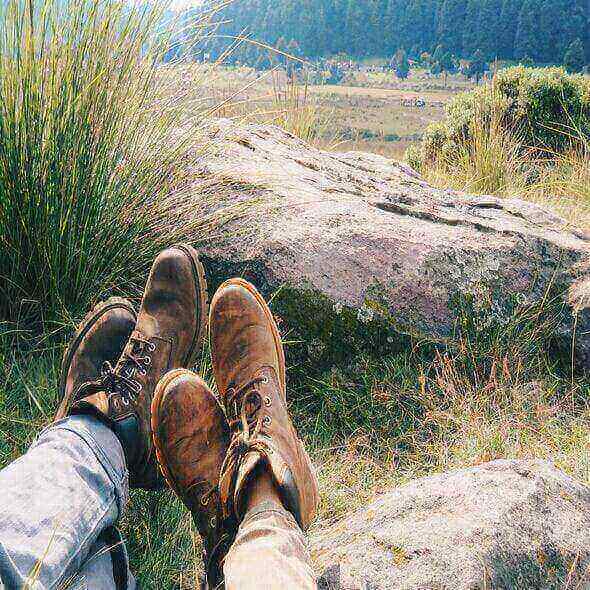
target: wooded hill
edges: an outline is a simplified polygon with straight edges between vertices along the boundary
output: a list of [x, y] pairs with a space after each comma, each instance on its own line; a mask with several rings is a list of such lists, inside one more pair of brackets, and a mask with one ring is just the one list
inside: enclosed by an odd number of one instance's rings
[[[227, 22], [217, 30], [220, 35], [238, 35], [244, 33], [253, 38], [272, 45], [290, 46], [308, 58], [331, 56], [341, 53], [356, 57], [373, 56], [391, 57], [399, 48], [404, 48], [412, 58], [424, 52], [432, 52], [440, 44], [448, 54], [469, 59], [479, 48], [485, 59], [529, 59], [538, 62], [562, 63], [567, 52], [578, 51], [586, 63], [590, 62], [590, 0], [236, 0], [222, 10], [217, 20]], [[231, 56], [230, 60], [253, 61], [260, 53], [256, 47], [246, 44]], [[229, 43], [227, 39], [218, 38], [209, 46], [214, 55]]]

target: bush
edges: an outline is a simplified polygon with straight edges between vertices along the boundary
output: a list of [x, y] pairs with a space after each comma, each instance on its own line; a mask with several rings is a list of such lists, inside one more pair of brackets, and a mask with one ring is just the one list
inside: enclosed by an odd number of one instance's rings
[[504, 130], [518, 137], [523, 150], [533, 149], [544, 154], [564, 153], [572, 147], [573, 137], [590, 137], [590, 80], [581, 75], [571, 75], [561, 68], [541, 68], [533, 69], [520, 66], [506, 69], [498, 73], [490, 84], [458, 96], [447, 105], [445, 121], [429, 126], [420, 146], [409, 151], [407, 157], [411, 165], [420, 169], [426, 164], [435, 164], [442, 159], [450, 161], [465, 148], [470, 149], [477, 127], [482, 123], [499, 121]]
[[87, 0], [9, 0], [0, 4], [0, 322], [15, 323], [27, 329], [50, 322], [54, 329], [110, 291], [124, 290], [143, 270], [161, 244], [156, 237], [148, 202], [157, 202], [167, 188], [170, 175], [183, 147], [165, 140], [170, 127], [169, 115], [153, 106], [156, 68], [165, 41], [161, 31], [163, 12], [158, 3], [136, 4]]

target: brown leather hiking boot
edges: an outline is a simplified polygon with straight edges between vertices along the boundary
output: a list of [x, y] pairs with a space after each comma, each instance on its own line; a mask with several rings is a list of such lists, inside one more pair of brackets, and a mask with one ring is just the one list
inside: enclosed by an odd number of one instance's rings
[[236, 527], [234, 519], [224, 519], [219, 498], [218, 486], [221, 467], [230, 443], [230, 431], [223, 412], [212, 392], [201, 378], [187, 370], [179, 369], [166, 374], [159, 383], [152, 404], [152, 429], [158, 462], [168, 483], [192, 513], [193, 519], [203, 541], [205, 570], [208, 589], [218, 588], [223, 582], [223, 561], [235, 537]]
[[286, 509], [290, 511], [304, 530], [308, 527], [316, 512], [318, 501], [317, 481], [309, 458], [293, 426], [287, 409], [286, 394], [285, 359], [280, 335], [270, 310], [261, 296], [252, 285], [242, 279], [232, 279], [221, 286], [213, 298], [210, 315], [211, 348], [214, 374], [232, 433], [232, 439], [222, 470], [220, 485], [220, 498], [226, 515], [233, 512], [239, 521], [243, 516], [245, 498], [243, 492], [256, 467], [260, 464], [267, 466]]
[[54, 419], [59, 420], [66, 416], [76, 389], [86, 382], [95, 380], [99, 377], [104, 362], [116, 363], [122, 352], [136, 323], [136, 313], [131, 303], [124, 298], [113, 297], [98, 304], [90, 311], [82, 321], [64, 353], [62, 361], [59, 385], [61, 403]]
[[99, 378], [80, 387], [76, 393], [71, 413], [92, 413], [110, 426], [121, 441], [125, 453], [130, 474], [130, 486], [158, 490], [165, 482], [159, 473], [152, 442], [150, 413], [153, 394], [159, 379], [171, 369], [191, 365], [202, 341], [206, 324], [207, 302], [204, 272], [195, 250], [188, 245], [178, 245], [164, 251], [155, 260], [146, 285], [135, 328], [116, 365], [106, 364]]

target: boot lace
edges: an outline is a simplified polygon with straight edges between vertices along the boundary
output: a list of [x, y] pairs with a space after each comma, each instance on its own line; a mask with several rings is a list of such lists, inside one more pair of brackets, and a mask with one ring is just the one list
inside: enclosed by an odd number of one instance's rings
[[[270, 423], [270, 416], [264, 416], [263, 412], [259, 412], [263, 405], [270, 406], [270, 398], [262, 398], [258, 385], [267, 383], [268, 379], [264, 375], [252, 379], [237, 389], [230, 388], [226, 393], [226, 407], [228, 414], [228, 423], [233, 433], [226, 457], [221, 468], [220, 487], [228, 487], [231, 491], [235, 486], [235, 481], [242, 458], [250, 451], [258, 451], [264, 454], [271, 452], [270, 447], [263, 437], [259, 436], [262, 427]], [[233, 497], [233, 490], [229, 497]]]
[[259, 384], [267, 383], [267, 379], [264, 375], [251, 379], [242, 386], [236, 389], [230, 388], [226, 393], [226, 407], [229, 411], [228, 423], [233, 432], [238, 427], [237, 433], [246, 444], [248, 442], [258, 434], [261, 426], [261, 420], [259, 415], [259, 411], [262, 406], [262, 397], [258, 388]]
[[155, 344], [138, 336], [131, 336], [130, 341], [131, 346], [123, 353], [117, 366], [113, 367], [111, 363], [107, 361], [103, 364], [100, 376], [96, 381], [82, 385], [76, 397], [80, 399], [91, 392], [105, 391], [110, 395], [119, 394], [124, 405], [128, 405], [135, 400], [142, 388], [142, 383], [136, 378], [136, 374], [145, 375], [152, 361], [150, 355], [156, 349]]

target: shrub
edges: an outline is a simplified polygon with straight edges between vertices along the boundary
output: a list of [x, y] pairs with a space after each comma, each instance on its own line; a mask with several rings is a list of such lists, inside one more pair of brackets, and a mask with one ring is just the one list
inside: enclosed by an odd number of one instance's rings
[[492, 83], [458, 96], [447, 105], [445, 121], [433, 125], [428, 128], [420, 146], [410, 151], [407, 157], [413, 166], [420, 169], [426, 164], [434, 164], [443, 158], [449, 162], [465, 148], [470, 149], [474, 136], [481, 127], [499, 121], [502, 128], [510, 133], [518, 135], [523, 150], [532, 148], [540, 153], [563, 153], [572, 147], [572, 136], [590, 136], [590, 80], [581, 75], [571, 75], [561, 68], [540, 68], [534, 69], [518, 66], [501, 71], [494, 78]]
[[157, 202], [167, 189], [171, 171], [186, 145], [181, 139], [174, 145], [165, 139], [170, 129], [170, 114], [154, 107], [153, 101], [157, 63], [166, 41], [161, 31], [163, 13], [159, 3], [97, 2], [93, 0], [9, 0], [0, 4], [0, 322], [18, 322], [28, 329], [45, 321], [57, 326], [109, 291], [126, 289], [136, 278], [162, 243], [154, 229], [148, 202]]

